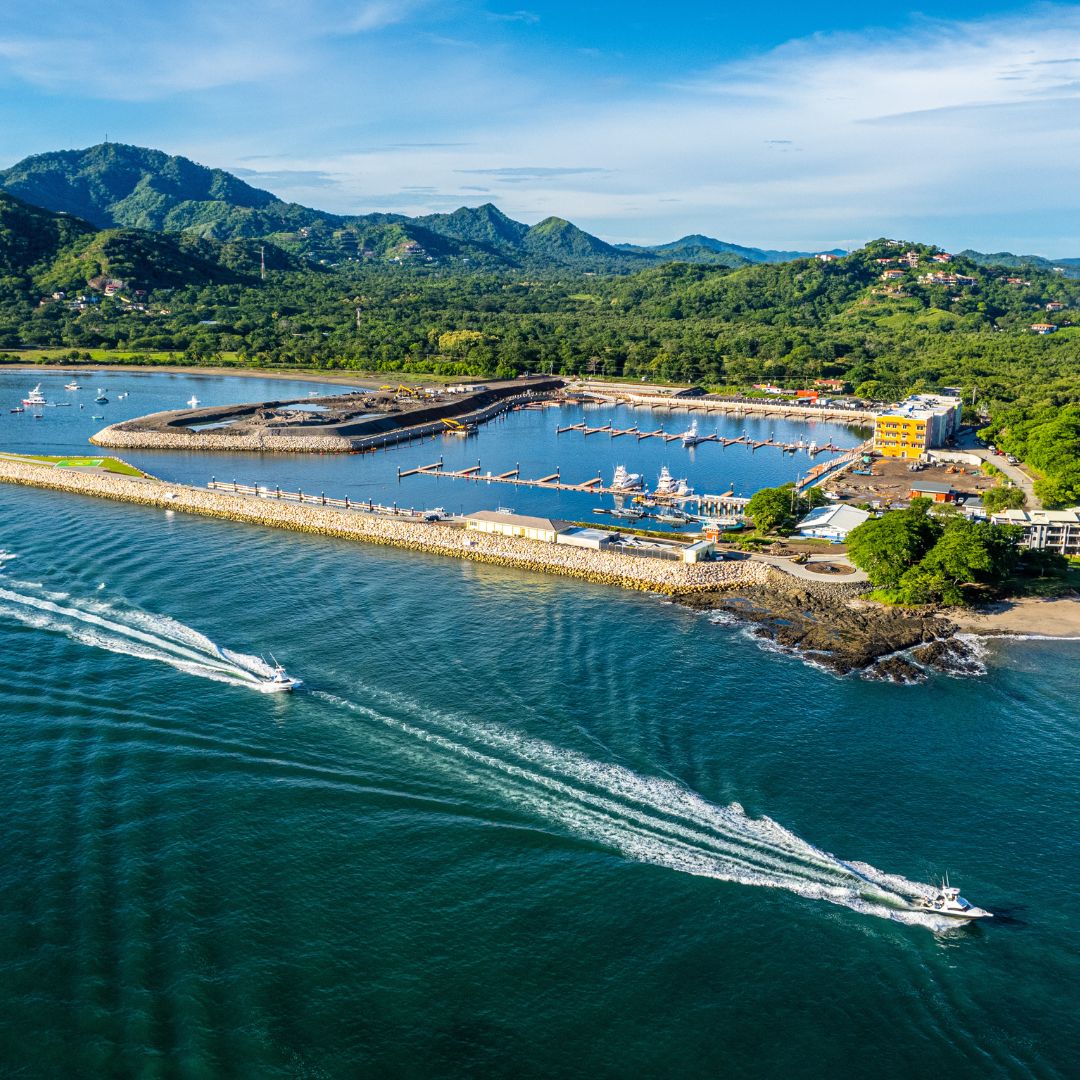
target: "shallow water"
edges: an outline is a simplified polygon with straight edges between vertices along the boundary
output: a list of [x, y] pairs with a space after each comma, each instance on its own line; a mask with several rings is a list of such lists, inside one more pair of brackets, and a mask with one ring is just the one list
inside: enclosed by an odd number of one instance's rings
[[[0, 487], [0, 565], [0, 732], [6, 752], [0, 779], [0, 1058], [7, 1076], [832, 1076], [838, 1074], [1058, 1077], [1074, 1076], [1080, 956], [1076, 938], [1080, 737], [1074, 680], [1078, 642], [992, 642], [983, 678], [934, 677], [917, 687], [835, 678], [678, 606], [582, 583], [45, 492]], [[969, 899], [998, 913], [988, 925], [946, 928], [902, 911], [898, 898], [947, 870]], [[259, 694], [253, 681], [273, 655], [306, 683], [293, 695]]]

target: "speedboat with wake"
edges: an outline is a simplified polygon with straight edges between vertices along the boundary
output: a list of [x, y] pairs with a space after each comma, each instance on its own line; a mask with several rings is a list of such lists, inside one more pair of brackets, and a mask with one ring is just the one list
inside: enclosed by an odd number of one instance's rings
[[262, 689], [267, 692], [286, 692], [291, 691], [302, 684], [302, 680], [288, 675], [281, 664], [275, 662], [275, 666], [271, 675], [262, 680], [260, 684]]
[[952, 917], [965, 920], [994, 917], [992, 913], [974, 905], [961, 896], [958, 888], [950, 886], [947, 875], [942, 881], [940, 887], [934, 896], [915, 896], [911, 902], [913, 908], [922, 912]]

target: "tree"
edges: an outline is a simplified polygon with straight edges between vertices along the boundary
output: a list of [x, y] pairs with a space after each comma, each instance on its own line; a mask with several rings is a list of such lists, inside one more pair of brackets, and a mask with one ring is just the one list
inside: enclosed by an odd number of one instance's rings
[[881, 587], [896, 587], [905, 573], [920, 562], [935, 544], [942, 531], [942, 524], [928, 513], [932, 503], [925, 499], [915, 499], [907, 509], [885, 513], [882, 517], [870, 519], [852, 531], [847, 538], [848, 555], [858, 568], [866, 572], [872, 584]]
[[753, 522], [758, 533], [777, 532], [784, 534], [790, 533], [795, 527], [799, 519], [812, 509], [823, 504], [826, 500], [818, 488], [810, 488], [802, 494], [797, 494], [793, 482], [778, 487], [761, 489], [752, 496], [746, 508], [746, 514]]
[[996, 513], [1006, 509], [1022, 509], [1026, 502], [1026, 497], [1023, 491], [1017, 487], [1000, 485], [983, 493], [981, 500], [984, 508], [990, 513]]

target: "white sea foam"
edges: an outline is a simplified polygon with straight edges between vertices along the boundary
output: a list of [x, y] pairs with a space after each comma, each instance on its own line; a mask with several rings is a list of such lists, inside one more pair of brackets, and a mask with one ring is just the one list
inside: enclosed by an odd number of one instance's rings
[[879, 917], [942, 931], [956, 922], [910, 909], [910, 897], [927, 894], [931, 887], [880, 871], [868, 865], [845, 862], [810, 843], [768, 817], [752, 818], [737, 804], [715, 805], [674, 780], [640, 774], [616, 764], [597, 761], [541, 740], [525, 737], [507, 728], [426, 708], [402, 695], [363, 688], [364, 704], [317, 690], [319, 698], [399, 732], [435, 751], [426, 757], [427, 766], [444, 768], [551, 824], [641, 862], [704, 877], [789, 891], [802, 897], [825, 901]]
[[273, 670], [260, 658], [222, 649], [203, 634], [171, 618], [92, 598], [73, 598], [67, 593], [49, 591], [39, 584], [5, 579], [5, 586], [0, 588], [0, 617], [8, 617], [29, 626], [62, 634], [77, 642], [112, 652], [160, 662], [201, 677], [260, 690], [265, 688], [265, 679]]

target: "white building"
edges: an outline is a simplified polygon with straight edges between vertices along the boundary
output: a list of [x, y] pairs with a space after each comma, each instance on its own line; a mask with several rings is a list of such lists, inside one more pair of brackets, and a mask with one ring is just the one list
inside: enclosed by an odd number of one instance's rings
[[555, 543], [559, 534], [570, 528], [568, 522], [545, 518], [528, 516], [499, 511], [477, 511], [466, 518], [466, 530]]
[[1060, 511], [1009, 509], [991, 515], [992, 524], [1018, 525], [1023, 529], [1022, 545], [1031, 549], [1056, 551], [1062, 555], [1080, 556], [1080, 507]]
[[812, 511], [797, 524], [801, 536], [832, 540], [844, 540], [851, 531], [873, 516], [867, 511], [844, 504], [837, 504], [830, 506], [822, 506]]
[[556, 534], [555, 542], [559, 544], [595, 550], [603, 550], [608, 548], [619, 539], [619, 534], [603, 530], [579, 526], [565, 527]]

